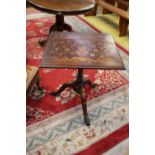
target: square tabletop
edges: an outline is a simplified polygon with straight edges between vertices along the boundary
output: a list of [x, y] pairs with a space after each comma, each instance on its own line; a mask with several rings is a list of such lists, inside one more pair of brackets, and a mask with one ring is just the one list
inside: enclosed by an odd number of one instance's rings
[[74, 68], [95, 69], [107, 69], [120, 70], [124, 70], [125, 68], [120, 56], [117, 48], [111, 35], [106, 33], [102, 33], [76, 32], [51, 32], [46, 45], [45, 51], [40, 67], [43, 68]]

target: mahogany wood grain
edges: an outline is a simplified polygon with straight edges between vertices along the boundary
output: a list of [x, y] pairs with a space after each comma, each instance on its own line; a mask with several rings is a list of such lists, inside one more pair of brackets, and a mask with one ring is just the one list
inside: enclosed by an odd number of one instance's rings
[[51, 13], [59, 14], [60, 13], [66, 15], [76, 14], [76, 13], [78, 14], [83, 13], [93, 8], [95, 4], [94, 0], [28, 0], [32, 5], [38, 9], [39, 9], [46, 12]]

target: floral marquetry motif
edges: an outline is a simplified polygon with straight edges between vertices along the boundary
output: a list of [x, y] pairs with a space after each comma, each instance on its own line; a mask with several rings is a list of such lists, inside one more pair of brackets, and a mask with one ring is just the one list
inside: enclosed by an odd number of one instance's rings
[[50, 35], [45, 51], [45, 53], [41, 66], [42, 67], [63, 68], [61, 67], [72, 68], [92, 68], [111, 69], [124, 69], [124, 66], [121, 59], [119, 54], [112, 37], [108, 34], [93, 33], [91, 34], [86, 33], [64, 32], [52, 32]]

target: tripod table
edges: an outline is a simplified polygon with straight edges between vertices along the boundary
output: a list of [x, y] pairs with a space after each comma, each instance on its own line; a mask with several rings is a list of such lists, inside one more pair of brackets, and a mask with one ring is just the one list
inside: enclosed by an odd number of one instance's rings
[[97, 85], [88, 80], [84, 79], [83, 76], [83, 70], [86, 69], [97, 69], [120, 70], [124, 70], [125, 68], [122, 61], [113, 39], [111, 35], [110, 34], [102, 33], [70, 32], [51, 32], [48, 41], [46, 45], [45, 51], [40, 67], [43, 68], [64, 68], [73, 69], [73, 68], [78, 70], [78, 72], [76, 80], [63, 84], [61, 88], [55, 92], [51, 92], [50, 94], [55, 96], [60, 94], [62, 91], [68, 87], [70, 87], [76, 92], [80, 95], [84, 118], [84, 120], [87, 126], [91, 125], [90, 124], [90, 121], [88, 115], [87, 108], [86, 99], [84, 91], [84, 85], [87, 84], [93, 88]]

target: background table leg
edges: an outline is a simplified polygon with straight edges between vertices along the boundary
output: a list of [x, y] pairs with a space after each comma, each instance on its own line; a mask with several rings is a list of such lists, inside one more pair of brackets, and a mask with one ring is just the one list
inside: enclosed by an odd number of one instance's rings
[[54, 25], [52, 26], [51, 27], [49, 33], [52, 31], [64, 31], [64, 30], [68, 31], [72, 31], [72, 27], [64, 22], [64, 15], [56, 15], [56, 21]]
[[[50, 27], [49, 34], [50, 36], [50, 32], [55, 31], [64, 31], [65, 30], [70, 32], [71, 30], [72, 32], [72, 27], [64, 22], [64, 15], [56, 15], [56, 20], [55, 24]], [[39, 44], [42, 46], [44, 46], [48, 40], [49, 39], [47, 39], [39, 41]]]

